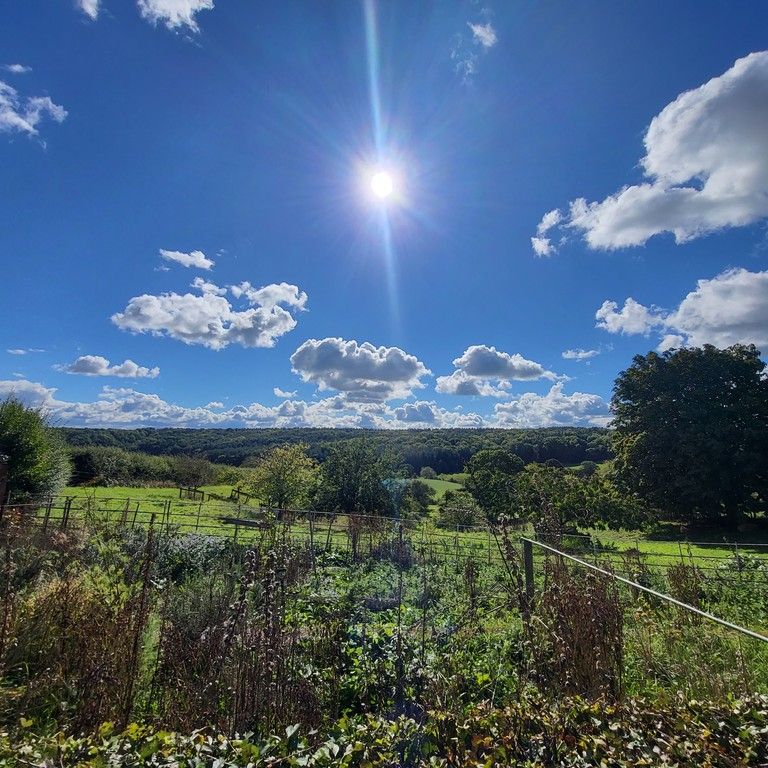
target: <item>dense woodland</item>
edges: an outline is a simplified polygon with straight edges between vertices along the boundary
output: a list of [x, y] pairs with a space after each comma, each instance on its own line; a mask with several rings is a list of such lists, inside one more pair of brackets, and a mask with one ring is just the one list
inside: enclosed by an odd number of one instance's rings
[[309, 456], [321, 462], [327, 457], [332, 444], [364, 434], [376, 448], [392, 452], [416, 474], [427, 465], [439, 473], [462, 472], [466, 463], [472, 455], [485, 448], [502, 448], [518, 456], [526, 463], [555, 460], [569, 466], [587, 460], [599, 462], [611, 457], [610, 434], [607, 429], [566, 427], [568, 428], [470, 430], [466, 429], [426, 429], [373, 431], [354, 429], [315, 429], [309, 428], [275, 429], [86, 429], [64, 428], [60, 430], [68, 444], [73, 447], [102, 446], [155, 455], [179, 456], [190, 455], [203, 457], [213, 462], [238, 466], [252, 462], [273, 447], [288, 444], [307, 444]]

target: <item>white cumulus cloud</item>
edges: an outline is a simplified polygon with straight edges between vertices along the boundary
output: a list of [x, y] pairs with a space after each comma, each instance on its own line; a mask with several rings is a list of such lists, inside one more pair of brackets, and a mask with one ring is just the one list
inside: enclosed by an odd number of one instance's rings
[[270, 308], [281, 304], [285, 304], [300, 310], [305, 310], [308, 299], [307, 294], [299, 289], [294, 285], [283, 282], [278, 284], [272, 284], [259, 288], [254, 288], [249, 282], [245, 281], [237, 285], [230, 286], [231, 293], [237, 298], [244, 296], [251, 305], [259, 305]]
[[283, 390], [278, 387], [274, 387], [273, 390], [274, 395], [279, 398], [286, 399], [294, 398], [298, 392], [294, 391], [287, 391]]
[[554, 209], [544, 214], [537, 227], [537, 235], [531, 238], [532, 247], [536, 255], [542, 257], [548, 257], [554, 254], [557, 249], [552, 243], [548, 233], [562, 221], [563, 215], [559, 209]]
[[278, 338], [294, 329], [297, 323], [290, 311], [304, 309], [308, 297], [296, 287], [283, 284], [258, 289], [256, 293], [263, 297], [265, 303], [261, 304], [254, 299], [248, 299], [246, 308], [236, 310], [225, 295], [227, 291], [214, 284], [200, 280], [193, 283], [193, 287], [200, 291], [200, 295], [190, 293], [180, 294], [171, 292], [158, 295], [146, 294], [131, 298], [124, 310], [111, 316], [112, 322], [121, 329], [136, 333], [148, 333], [158, 336], [167, 336], [191, 345], [201, 345], [217, 351], [235, 343], [244, 347], [273, 347]]
[[675, 347], [709, 344], [722, 348], [738, 343], [754, 344], [763, 351], [768, 351], [768, 271], [752, 272], [741, 268], [726, 271], [710, 279], [697, 280], [696, 288], [685, 296], [677, 308], [671, 311], [645, 307], [629, 297], [620, 311], [616, 302], [605, 301], [596, 314], [598, 327], [613, 333], [646, 334], [656, 330], [662, 337], [658, 348], [663, 351]]
[[98, 17], [100, 10], [100, 4], [101, 0], [75, 0], [76, 7], [92, 20], [95, 21]]
[[339, 338], [326, 338], [321, 340], [311, 339], [303, 343], [292, 355], [291, 361], [294, 372], [301, 376], [303, 381], [316, 383], [320, 390], [332, 389], [344, 394], [347, 401], [378, 403], [411, 396], [413, 389], [422, 388], [421, 378], [430, 374], [425, 365], [415, 357], [396, 347], [375, 346], [368, 342], [359, 343], [354, 340], [346, 340]]
[[111, 365], [109, 360], [102, 356], [92, 355], [79, 356], [74, 362], [56, 368], [66, 373], [90, 376], [108, 376], [124, 378], [156, 378], [160, 372], [159, 367], [150, 368], [139, 365], [130, 359], [126, 359], [123, 363]]
[[541, 364], [527, 359], [517, 353], [511, 354], [497, 350], [494, 346], [474, 345], [467, 348], [461, 356], [452, 361], [456, 369], [451, 375], [436, 377], [436, 391], [443, 394], [506, 397], [511, 381], [530, 381], [544, 378], [554, 380], [560, 378], [554, 373], [544, 368]]
[[207, 258], [203, 252], [198, 250], [188, 252], [184, 252], [159, 249], [159, 254], [162, 259], [180, 264], [186, 267], [198, 268], [205, 270], [210, 270], [215, 264], [215, 262]]
[[56, 104], [47, 96], [22, 97], [16, 89], [0, 80], [0, 132], [11, 133], [20, 133], [35, 137], [39, 135], [38, 126], [44, 117], [48, 117], [56, 122], [61, 123], [67, 117], [67, 111], [61, 106]]
[[[581, 232], [591, 249], [612, 249], [642, 245], [655, 235], [671, 232], [678, 244], [729, 227], [744, 226], [768, 217], [768, 51], [760, 51], [738, 59], [728, 71], [698, 87], [681, 94], [652, 119], [644, 139], [646, 153], [640, 162], [647, 180], [641, 183], [624, 187], [601, 201], [589, 202], [582, 198], [570, 202], [568, 214], [558, 224]], [[531, 243], [537, 255], [549, 255], [551, 244], [539, 231]]]
[[474, 345], [467, 348], [461, 356], [452, 362], [455, 366], [470, 375], [478, 377], [517, 380], [532, 380], [542, 378], [556, 379], [556, 375], [546, 369], [539, 363], [526, 359], [517, 353], [511, 355], [505, 352], [498, 351], [494, 346], [480, 345]]
[[596, 326], [611, 333], [636, 334], [646, 334], [653, 328], [663, 323], [662, 316], [657, 308], [648, 308], [631, 298], [625, 300], [623, 308], [619, 309], [618, 304], [613, 301], [606, 300], [597, 311], [595, 317], [597, 321]]
[[154, 25], [161, 21], [169, 29], [186, 28], [193, 32], [200, 32], [196, 19], [196, 14], [205, 10], [212, 10], [214, 6], [213, 0], [137, 0], [138, 8], [142, 17]]
[[442, 394], [450, 394], [460, 396], [479, 396], [504, 398], [508, 396], [508, 390], [509, 382], [505, 381], [494, 385], [490, 381], [471, 376], [462, 370], [456, 370], [451, 375], [437, 376], [435, 391]]

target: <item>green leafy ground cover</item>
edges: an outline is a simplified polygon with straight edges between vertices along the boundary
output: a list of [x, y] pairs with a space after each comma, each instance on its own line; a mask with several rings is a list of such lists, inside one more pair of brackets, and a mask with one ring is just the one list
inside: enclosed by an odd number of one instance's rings
[[624, 767], [669, 765], [731, 768], [760, 766], [768, 757], [768, 696], [757, 696], [715, 704], [676, 698], [663, 704], [635, 698], [613, 707], [575, 698], [555, 705], [532, 696], [501, 710], [480, 706], [458, 716], [443, 712], [429, 712], [425, 719], [368, 717], [342, 718], [321, 736], [291, 725], [281, 734], [259, 739], [251, 735], [232, 737], [205, 728], [186, 735], [134, 723], [121, 732], [107, 722], [91, 737], [73, 737], [62, 734], [39, 737], [26, 728], [12, 738], [8, 733], [0, 735], [0, 766], [34, 765], [39, 766], [64, 765], [79, 768], [110, 766], [186, 766], [198, 768], [263, 768], [274, 766], [389, 768], [396, 766], [465, 766], [538, 768], [604, 766]]
[[459, 473], [444, 473], [439, 475], [439, 479], [460, 484], [463, 485], [466, 481], [469, 475], [463, 471]]

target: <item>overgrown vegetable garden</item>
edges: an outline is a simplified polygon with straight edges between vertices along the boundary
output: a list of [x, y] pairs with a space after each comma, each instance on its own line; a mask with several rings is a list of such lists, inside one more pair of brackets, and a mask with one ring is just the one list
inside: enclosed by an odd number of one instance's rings
[[[6, 755], [24, 747], [35, 760], [66, 758], [65, 765], [100, 765], [121, 752], [143, 766], [141, 755], [209, 755], [221, 765], [387, 765], [452, 764], [552, 764], [591, 765], [589, 760], [621, 754], [617, 735], [632, 732], [637, 758], [678, 750], [723, 756], [710, 765], [756, 765], [767, 758], [768, 699], [754, 696], [768, 691], [768, 644], [740, 635], [546, 553], [534, 561], [535, 598], [529, 602], [517, 533], [507, 528], [449, 532], [386, 518], [282, 514], [234, 518], [242, 522], [191, 532], [173, 515], [134, 519], [118, 504], [71, 512], [68, 521], [42, 507], [34, 518], [23, 510], [5, 512], [2, 530], [1, 701]], [[739, 624], [764, 632], [768, 627], [768, 572], [762, 557], [742, 554], [700, 563], [691, 555], [669, 565], [638, 552], [571, 537], [558, 540], [559, 547]], [[199, 738], [169, 735], [194, 733], [205, 724]], [[644, 712], [657, 712], [660, 728]], [[73, 737], [50, 738], [59, 729]], [[736, 696], [751, 704], [728, 704]]]

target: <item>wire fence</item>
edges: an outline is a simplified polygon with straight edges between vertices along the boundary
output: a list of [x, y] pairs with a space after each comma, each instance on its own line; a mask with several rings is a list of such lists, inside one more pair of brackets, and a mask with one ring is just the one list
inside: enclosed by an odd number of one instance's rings
[[[522, 537], [522, 543], [528, 559], [527, 550], [531, 547], [536, 546], [560, 558], [564, 558], [594, 572], [598, 573], [631, 587], [635, 590], [644, 592], [713, 622], [761, 641], [768, 643], [768, 637], [747, 628], [721, 618], [669, 595], [663, 593], [648, 586], [626, 578], [612, 570], [608, 570], [595, 564], [579, 558], [541, 542]], [[527, 575], [532, 580], [532, 567]]]
[[[359, 514], [347, 515], [304, 509], [271, 509], [244, 503], [245, 495], [230, 496], [230, 500], [210, 494], [190, 498], [191, 489], [181, 487], [178, 498], [154, 498], [121, 496], [71, 495], [52, 496], [34, 505], [12, 505], [0, 510], [0, 521], [8, 517], [45, 530], [70, 530], [95, 525], [133, 529], [148, 527], [151, 521], [160, 531], [227, 538], [245, 544], [257, 541], [276, 524], [286, 529], [289, 539], [329, 551], [345, 551], [359, 558], [375, 554], [401, 532], [411, 547], [416, 545], [433, 556], [460, 562], [470, 557], [499, 565], [503, 560], [494, 526], [458, 526], [439, 528], [430, 519], [411, 519]], [[553, 538], [541, 532], [539, 538], [545, 543], [554, 541], [565, 551], [607, 566], [616, 574], [631, 578], [640, 570], [649, 568], [661, 571], [678, 564], [690, 565], [702, 572], [737, 581], [747, 578], [768, 585], [768, 544], [727, 542], [651, 542], [633, 537], [613, 536], [609, 538], [588, 534], [563, 534]], [[525, 526], [511, 526], [516, 537], [527, 534]]]
[[430, 559], [454, 560], [457, 565], [471, 558], [498, 565], [502, 559], [492, 528], [485, 526], [459, 526], [449, 529], [435, 527], [429, 521], [359, 514], [349, 515], [297, 509], [271, 509], [215, 500], [191, 501], [184, 499], [140, 500], [126, 497], [58, 496], [49, 498], [40, 504], [7, 506], [2, 513], [2, 521], [37, 528], [44, 532], [85, 530], [94, 526], [132, 530], [153, 526], [157, 531], [177, 535], [196, 535], [224, 538], [243, 545], [257, 544], [277, 526], [285, 538], [299, 544], [307, 544], [311, 550], [347, 553], [356, 559], [380, 556], [393, 546], [393, 540], [402, 540], [410, 548], [425, 552]]

